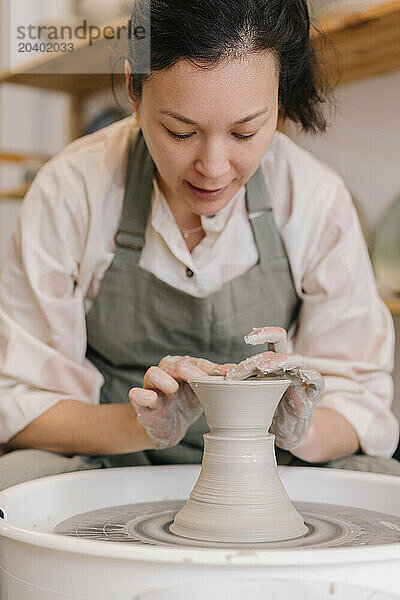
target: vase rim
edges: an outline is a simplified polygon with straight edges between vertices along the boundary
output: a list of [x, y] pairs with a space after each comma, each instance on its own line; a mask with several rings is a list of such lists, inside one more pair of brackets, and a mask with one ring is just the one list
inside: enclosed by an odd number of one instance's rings
[[251, 378], [244, 380], [227, 380], [222, 376], [207, 376], [203, 377], [197, 377], [189, 379], [188, 382], [190, 384], [214, 384], [231, 386], [242, 385], [268, 385], [277, 384], [290, 383], [290, 379], [284, 377], [274, 378], [273, 377], [269, 378], [268, 377], [262, 378]]

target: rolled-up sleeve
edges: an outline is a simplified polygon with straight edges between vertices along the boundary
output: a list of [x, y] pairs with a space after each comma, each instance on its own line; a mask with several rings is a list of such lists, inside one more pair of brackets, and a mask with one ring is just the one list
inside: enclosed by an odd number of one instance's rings
[[331, 408], [345, 417], [356, 430], [363, 453], [375, 456], [392, 456], [397, 444], [399, 433], [399, 423], [391, 411], [393, 392], [394, 330], [390, 313], [378, 294], [373, 272], [357, 215], [349, 193], [344, 185], [338, 185], [332, 195], [326, 198], [325, 210], [318, 210], [319, 218], [312, 225], [306, 246], [301, 251], [304, 268], [299, 287], [302, 303], [297, 327], [293, 339], [294, 351], [303, 354], [308, 368], [316, 369], [325, 376], [327, 384], [318, 406]]
[[86, 337], [84, 295], [77, 282], [81, 259], [87, 235], [89, 214], [84, 199], [84, 187], [72, 170], [59, 163], [61, 159], [55, 158], [42, 168], [24, 200], [12, 238], [0, 284], [0, 443], [5, 443], [35, 419], [61, 400], [72, 399], [94, 404], [98, 403], [100, 390], [103, 380], [102, 376], [86, 358]]

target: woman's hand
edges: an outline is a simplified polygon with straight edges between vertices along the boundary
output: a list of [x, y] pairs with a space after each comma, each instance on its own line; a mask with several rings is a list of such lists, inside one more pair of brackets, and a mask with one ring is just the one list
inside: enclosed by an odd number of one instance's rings
[[291, 384], [281, 399], [274, 416], [270, 430], [276, 437], [276, 443], [281, 449], [291, 450], [297, 447], [305, 437], [311, 425], [314, 416], [315, 408], [325, 383], [323, 378], [317, 371], [303, 370], [303, 356], [295, 354], [286, 354], [287, 334], [284, 329], [272, 327], [254, 329], [249, 335], [245, 336], [246, 343], [254, 345], [265, 343], [270, 351], [253, 356], [238, 364], [228, 371], [226, 378], [233, 380], [243, 380], [254, 375], [271, 375], [284, 377], [291, 380]]
[[203, 410], [194, 393], [187, 382], [190, 378], [218, 375], [224, 376], [232, 365], [218, 365], [204, 359], [194, 358], [187, 356], [166, 356], [160, 361], [159, 365], [150, 367], [145, 374], [143, 388], [134, 388], [130, 390], [129, 395], [130, 400], [136, 411], [138, 420], [155, 443], [155, 447], [159, 449], [175, 446], [185, 435], [188, 429], [201, 415]]

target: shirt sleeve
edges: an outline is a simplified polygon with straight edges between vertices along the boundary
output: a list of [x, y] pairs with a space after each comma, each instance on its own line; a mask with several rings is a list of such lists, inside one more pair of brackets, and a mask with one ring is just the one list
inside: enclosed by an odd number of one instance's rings
[[61, 400], [72, 399], [94, 404], [98, 403], [103, 377], [86, 358], [86, 330], [83, 292], [77, 282], [88, 229], [89, 213], [85, 199], [84, 186], [77, 173], [56, 157], [41, 169], [24, 200], [14, 231], [0, 282], [0, 443], [5, 443], [35, 419]]
[[358, 435], [362, 452], [374, 456], [391, 456], [396, 448], [399, 432], [399, 423], [391, 411], [393, 395], [393, 383], [391, 375], [394, 358], [394, 328], [390, 313], [378, 294], [370, 260], [356, 212], [349, 192], [342, 182], [326, 202], [326, 209], [318, 210], [319, 216], [323, 211], [323, 218], [315, 221], [302, 258], [305, 266], [302, 277], [300, 294], [302, 301], [297, 328], [293, 340], [293, 350], [305, 356], [305, 367], [318, 370], [325, 378], [327, 384], [318, 406], [331, 408], [342, 415], [351, 423]]

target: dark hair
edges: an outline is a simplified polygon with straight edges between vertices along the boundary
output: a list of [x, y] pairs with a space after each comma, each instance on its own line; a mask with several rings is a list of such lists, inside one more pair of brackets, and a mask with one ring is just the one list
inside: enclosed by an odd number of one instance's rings
[[301, 125], [303, 131], [324, 132], [328, 124], [321, 106], [332, 94], [328, 82], [324, 77], [310, 35], [310, 18], [306, 0], [134, 0], [129, 29], [129, 61], [132, 67], [131, 89], [140, 103], [144, 83], [152, 76], [152, 72], [141, 74], [135, 73], [135, 53], [132, 32], [135, 23], [140, 22], [145, 3], [151, 2], [150, 10], [151, 20], [151, 71], [158, 71], [172, 66], [182, 59], [189, 60], [200, 68], [208, 68], [229, 59], [243, 57], [249, 52], [271, 51], [275, 56], [280, 75], [279, 104], [281, 116]]

